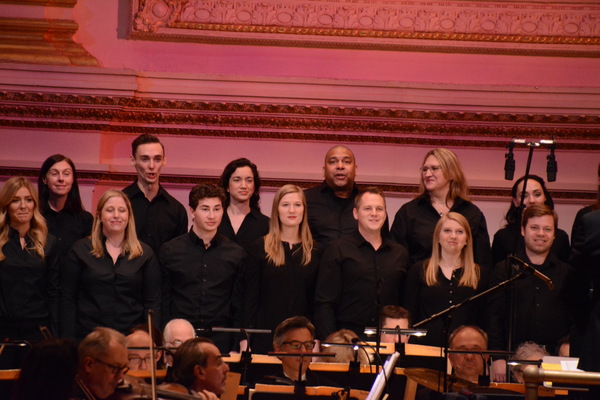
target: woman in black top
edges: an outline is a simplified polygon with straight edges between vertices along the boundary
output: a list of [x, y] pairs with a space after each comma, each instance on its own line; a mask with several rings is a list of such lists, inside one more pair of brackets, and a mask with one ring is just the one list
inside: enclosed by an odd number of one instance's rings
[[240, 158], [230, 162], [225, 168], [220, 179], [220, 186], [225, 190], [227, 197], [224, 205], [225, 211], [217, 232], [222, 234], [248, 250], [257, 239], [267, 234], [269, 230], [269, 218], [261, 213], [259, 205], [261, 184], [259, 175], [256, 165], [246, 158]]
[[434, 229], [441, 217], [451, 211], [461, 214], [468, 220], [473, 238], [473, 249], [475, 262], [485, 269], [491, 269], [492, 265], [490, 243], [485, 217], [478, 207], [469, 201], [468, 186], [457, 156], [452, 151], [442, 148], [438, 148], [427, 152], [420, 170], [421, 176], [421, 194], [416, 198], [402, 206], [396, 215], [391, 230], [391, 237], [408, 250], [412, 264], [428, 259], [432, 253], [432, 241]]
[[[523, 176], [516, 181], [511, 190], [511, 204], [506, 216], [506, 226], [495, 233], [492, 245], [492, 255], [494, 265], [504, 260], [510, 255], [524, 249], [524, 240], [521, 234], [521, 224], [519, 218], [519, 209], [525, 176]], [[527, 182], [525, 197], [524, 202], [525, 208], [530, 205], [535, 204], [545, 204], [554, 210], [554, 204], [551, 196], [546, 187], [545, 182], [542, 178], [536, 175], [529, 175]], [[555, 254], [562, 262], [569, 262], [570, 251], [569, 235], [563, 230], [557, 228], [555, 239], [550, 251]]]
[[[408, 274], [405, 290], [405, 306], [409, 310], [414, 321], [421, 321], [453, 305], [457, 304], [474, 295], [482, 289], [484, 285], [481, 268], [474, 262], [473, 253], [473, 241], [468, 221], [460, 214], [453, 212], [449, 212], [440, 219], [434, 230], [433, 249], [431, 258], [423, 262], [419, 262], [411, 268]], [[454, 311], [451, 315], [451, 321], [447, 334], [462, 325], [479, 325], [480, 306], [478, 301], [466, 305]], [[427, 345], [443, 346], [443, 317], [422, 327], [428, 329], [427, 336], [418, 342]]]
[[[276, 194], [273, 203], [269, 233], [252, 246], [246, 273], [245, 326], [274, 330], [281, 321], [293, 316], [304, 316], [311, 319], [313, 310], [314, 288], [316, 281], [319, 258], [308, 225], [306, 201], [303, 191], [297, 186], [289, 184], [280, 188]], [[258, 335], [253, 342], [252, 349], [257, 352], [266, 352], [272, 349], [272, 335]]]
[[116, 190], [107, 190], [99, 200], [93, 225], [91, 238], [84, 238], [74, 244], [61, 271], [61, 324], [63, 336], [81, 339], [97, 326], [109, 327], [124, 333], [130, 328], [145, 321], [146, 312], [150, 309], [155, 310], [155, 319], [159, 322], [160, 286], [160, 273], [157, 260], [150, 247], [137, 239], [131, 204], [125, 194]]
[[84, 209], [80, 196], [75, 165], [72, 160], [61, 154], [56, 154], [47, 158], [42, 165], [38, 179], [38, 188], [40, 200], [40, 210], [47, 222], [49, 233], [56, 237], [60, 256], [64, 258], [74, 243], [78, 240], [91, 234], [93, 216]]
[[0, 191], [0, 339], [38, 341], [43, 339], [39, 327], [46, 326], [56, 334], [59, 290], [59, 275], [55, 239], [48, 232], [46, 224], [38, 209], [38, 199], [36, 191], [30, 181], [23, 177], [13, 177], [6, 182]]

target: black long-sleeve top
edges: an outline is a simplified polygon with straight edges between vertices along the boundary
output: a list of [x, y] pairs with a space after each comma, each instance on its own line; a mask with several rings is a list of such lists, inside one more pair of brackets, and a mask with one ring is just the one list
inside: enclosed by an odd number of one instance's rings
[[[283, 246], [285, 255], [285, 264], [281, 266], [276, 266], [268, 260], [264, 248], [264, 237], [255, 242], [250, 252], [245, 275], [244, 318], [244, 326], [251, 328], [270, 329], [274, 331], [278, 324], [287, 318], [294, 316], [305, 316], [312, 321], [314, 302], [314, 292], [316, 283], [319, 261], [319, 251], [314, 247], [311, 255], [311, 262], [307, 265], [302, 265], [302, 252], [301, 243], [294, 244], [291, 249], [288, 242], [281, 242]], [[269, 351], [272, 347], [272, 335], [262, 335], [257, 337], [253, 346], [253, 350], [259, 352]]]
[[354, 200], [358, 192], [358, 188], [354, 188], [349, 198], [339, 198], [324, 180], [319, 186], [305, 190], [309, 224], [313, 238], [323, 248], [333, 241], [356, 232], [358, 228], [357, 222], [353, 217]]
[[382, 245], [377, 250], [357, 232], [336, 241], [326, 248], [320, 262], [315, 299], [315, 321], [319, 336], [322, 340], [331, 333], [342, 328], [350, 329], [359, 335], [363, 335], [364, 327], [375, 326], [378, 320], [378, 291], [380, 295], [380, 306], [401, 304], [405, 277], [408, 264], [408, 253], [404, 247], [384, 237]]
[[[492, 246], [492, 257], [494, 265], [506, 259], [511, 254], [515, 254], [518, 252], [522, 252], [525, 247], [524, 239], [521, 233], [521, 228], [517, 223], [498, 230], [494, 236]], [[557, 256], [558, 259], [565, 263], [569, 261], [571, 251], [568, 234], [563, 229], [556, 229], [554, 241], [550, 251]]]
[[[30, 327], [36, 331], [39, 325], [46, 325], [57, 334], [57, 329], [59, 290], [59, 270], [58, 255], [55, 238], [48, 234], [44, 252], [44, 259], [27, 247], [32, 247], [32, 241], [26, 236], [26, 246], [24, 250], [21, 246], [19, 234], [14, 228], [9, 228], [9, 239], [2, 249], [5, 259], [0, 262], [0, 323], [4, 328], [17, 327]], [[25, 339], [15, 337], [13, 339]]]
[[[480, 292], [485, 288], [486, 275], [482, 272], [476, 289], [466, 286], [458, 286], [463, 274], [463, 268], [455, 270], [449, 280], [439, 268], [437, 275], [438, 284], [431, 286], [426, 285], [425, 270], [426, 261], [415, 264], [408, 272], [405, 290], [404, 305], [410, 312], [413, 323], [417, 323], [454, 305], [458, 304]], [[483, 321], [482, 314], [484, 308], [485, 300], [476, 300], [452, 312], [448, 334], [461, 325], [473, 325], [482, 326]], [[444, 343], [443, 333], [444, 317], [420, 327], [429, 330], [424, 338], [411, 338], [411, 342], [442, 347]]]
[[160, 271], [157, 259], [148, 245], [142, 243], [143, 254], [131, 260], [126, 256], [120, 255], [115, 263], [104, 247], [104, 257], [97, 258], [91, 254], [92, 246], [90, 238], [84, 238], [74, 244], [61, 271], [61, 326], [63, 336], [81, 339], [96, 327], [101, 326], [110, 327], [123, 333], [146, 320], [146, 314], [149, 309], [154, 310], [155, 318], [160, 320]]
[[[432, 205], [427, 192], [403, 205], [396, 214], [391, 230], [391, 238], [407, 248], [412, 266], [431, 257], [434, 228], [441, 217]], [[459, 213], [465, 217], [469, 223], [473, 238], [474, 260], [483, 270], [491, 270], [492, 264], [490, 241], [485, 217], [478, 207], [472, 203], [457, 196], [450, 211]]]
[[82, 211], [78, 213], [68, 209], [64, 209], [58, 212], [55, 211], [48, 206], [43, 212], [48, 227], [49, 233], [56, 237], [57, 241], [57, 250], [63, 260], [64, 260], [74, 243], [79, 240], [90, 235], [93, 222], [93, 218], [92, 214], [86, 211]]
[[157, 255], [162, 244], [187, 232], [188, 230], [188, 219], [186, 210], [182, 204], [168, 193], [161, 185], [157, 194], [150, 202], [145, 196], [136, 181], [122, 190], [128, 197], [131, 203], [135, 220], [137, 235], [138, 239], [149, 245]]
[[166, 243], [162, 246], [159, 256], [161, 266], [163, 289], [163, 323], [173, 318], [185, 318], [196, 328], [219, 327], [241, 327], [243, 291], [243, 274], [246, 261], [246, 253], [241, 246], [221, 235], [217, 234], [211, 242], [210, 246], [206, 249], [203, 241], [192, 230]]
[[[569, 309], [574, 291], [580, 290], [573, 285], [571, 267], [557, 259], [554, 255], [550, 254], [542, 265], [533, 265], [525, 253], [518, 253], [517, 257], [530, 264], [552, 280], [555, 290], [551, 291], [543, 281], [532, 275], [527, 275], [518, 279], [511, 284], [515, 286], [515, 310], [516, 314], [514, 339], [511, 350], [515, 349], [520, 343], [527, 341], [533, 341], [550, 349], [554, 349], [558, 341], [567, 334], [570, 324]], [[489, 348], [495, 350], [505, 350], [508, 338], [509, 316], [509, 303], [512, 290], [509, 285], [489, 295], [487, 331], [489, 335]], [[512, 268], [504, 261], [495, 266], [489, 282], [490, 286], [494, 286], [510, 277]]]
[[256, 209], [251, 209], [250, 213], [246, 215], [236, 234], [234, 231], [227, 212], [223, 212], [223, 217], [221, 223], [218, 228], [218, 232], [241, 246], [248, 252], [258, 239], [266, 235], [269, 230], [269, 218]]

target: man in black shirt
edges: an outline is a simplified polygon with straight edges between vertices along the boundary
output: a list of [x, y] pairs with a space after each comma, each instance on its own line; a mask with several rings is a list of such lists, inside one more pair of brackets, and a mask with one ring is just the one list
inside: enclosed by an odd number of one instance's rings
[[183, 205], [168, 193], [159, 183], [160, 171], [166, 163], [164, 147], [157, 137], [149, 134], [141, 134], [132, 143], [132, 153], [131, 160], [137, 172], [137, 180], [127, 187], [123, 191], [129, 198], [132, 205], [138, 239], [149, 245], [156, 255], [162, 244], [188, 231], [188, 225], [187, 213]]
[[[239, 245], [216, 232], [223, 216], [225, 195], [224, 190], [208, 183], [194, 186], [189, 195], [189, 203], [193, 218], [192, 230], [164, 244], [159, 254], [163, 279], [163, 323], [173, 318], [185, 318], [197, 329], [216, 327], [241, 327], [241, 306], [243, 293], [242, 276], [246, 253]], [[216, 333], [210, 337], [223, 353], [229, 352], [233, 347], [231, 334]]]
[[320, 186], [305, 190], [308, 212], [309, 224], [314, 241], [324, 246], [341, 237], [346, 236], [356, 231], [357, 225], [352, 213], [355, 198], [358, 192], [355, 183], [357, 167], [353, 152], [345, 146], [338, 145], [331, 148], [326, 154], [323, 168], [324, 180]]
[[[550, 289], [543, 281], [535, 276], [526, 276], [513, 282], [514, 290], [508, 288], [494, 292], [490, 297], [488, 330], [491, 350], [504, 350], [507, 342], [509, 321], [508, 306], [511, 293], [515, 295], [513, 302], [515, 317], [512, 351], [522, 342], [533, 341], [550, 349], [555, 348], [558, 341], [568, 333], [570, 322], [569, 309], [574, 295], [571, 268], [550, 252], [555, 236], [557, 221], [555, 212], [546, 205], [536, 204], [525, 208], [522, 220], [522, 233], [526, 247], [518, 257], [552, 280], [554, 290]], [[509, 278], [511, 274], [509, 268], [513, 263], [503, 261], [494, 267], [491, 285], [495, 285]], [[495, 360], [493, 366], [494, 380], [502, 382], [505, 377], [505, 360]]]
[[404, 247], [390, 240], [381, 233], [386, 217], [386, 206], [383, 193], [378, 187], [368, 187], [356, 196], [353, 214], [358, 223], [358, 230], [349, 236], [341, 238], [327, 247], [321, 260], [316, 289], [315, 319], [319, 336], [322, 340], [337, 329], [349, 329], [363, 337], [365, 326], [376, 326], [382, 305], [399, 305], [401, 300], [405, 275], [408, 265], [408, 252]]

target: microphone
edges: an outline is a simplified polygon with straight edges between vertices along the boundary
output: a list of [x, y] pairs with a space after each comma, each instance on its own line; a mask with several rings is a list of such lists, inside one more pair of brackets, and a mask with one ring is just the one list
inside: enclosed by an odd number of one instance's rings
[[505, 180], [513, 180], [514, 176], [515, 168], [515, 162], [513, 152], [514, 142], [512, 141], [506, 146], [508, 149], [508, 153], [504, 155], [506, 159], [504, 168], [505, 172]]
[[555, 290], [552, 280], [547, 276], [539, 271], [534, 267], [530, 265], [522, 260], [514, 256], [511, 255], [508, 257], [517, 263], [523, 266], [524, 269], [527, 270], [539, 279], [546, 283], [546, 284], [550, 290]]
[[548, 182], [552, 182], [556, 181], [557, 165], [554, 152], [555, 150], [555, 146], [553, 143], [550, 149], [550, 153], [547, 157], [547, 178]]

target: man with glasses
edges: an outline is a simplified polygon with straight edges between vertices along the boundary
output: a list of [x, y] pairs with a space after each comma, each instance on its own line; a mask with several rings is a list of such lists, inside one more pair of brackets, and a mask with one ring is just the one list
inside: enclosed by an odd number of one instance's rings
[[[142, 328], [133, 330], [133, 332], [126, 337], [127, 341], [129, 365], [130, 370], [151, 370], [151, 355], [150, 351], [151, 339], [149, 334]], [[158, 368], [158, 363], [162, 356], [162, 351], [155, 351], [155, 368]], [[158, 342], [155, 337], [155, 347], [160, 346], [158, 345], [163, 343], [160, 337]]]
[[117, 386], [129, 369], [126, 337], [120, 333], [110, 328], [98, 327], [84, 338], [79, 347], [79, 364], [76, 378], [75, 399], [104, 399], [113, 394]]
[[179, 347], [186, 341], [196, 337], [196, 333], [194, 327], [189, 321], [179, 318], [170, 320], [165, 326], [163, 333], [165, 345], [169, 351], [166, 352], [165, 362], [168, 366], [172, 366], [173, 363], [171, 354], [174, 354]]

